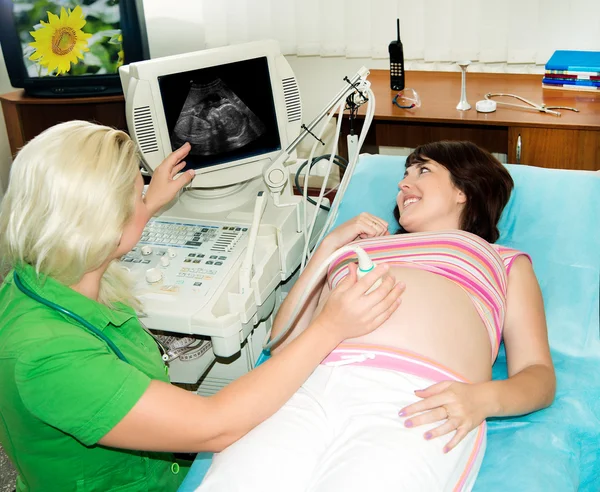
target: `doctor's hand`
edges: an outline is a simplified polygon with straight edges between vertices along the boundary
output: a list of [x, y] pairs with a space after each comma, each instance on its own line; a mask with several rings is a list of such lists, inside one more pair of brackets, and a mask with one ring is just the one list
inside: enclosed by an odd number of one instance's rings
[[331, 250], [332, 252], [356, 240], [380, 236], [384, 236], [389, 235], [388, 228], [388, 223], [382, 219], [366, 212], [362, 213], [338, 226], [325, 237], [323, 241], [324, 247]]
[[181, 147], [173, 152], [158, 166], [154, 172], [146, 193], [144, 201], [151, 217], [158, 212], [161, 208], [172, 200], [182, 188], [191, 182], [195, 175], [194, 170], [189, 170], [177, 176], [178, 173], [187, 165], [183, 159], [187, 156], [191, 148], [190, 143], [186, 143]]
[[471, 384], [452, 381], [444, 381], [435, 384], [425, 389], [415, 391], [415, 395], [423, 399], [405, 407], [399, 412], [399, 417], [407, 417], [404, 423], [405, 427], [414, 427], [439, 421], [442, 424], [423, 434], [425, 439], [432, 439], [443, 436], [455, 431], [454, 435], [444, 448], [445, 454], [451, 450], [472, 430], [481, 424], [489, 414], [486, 409], [488, 400], [484, 387], [485, 383], [477, 384]]
[[[349, 338], [358, 337], [372, 332], [388, 319], [401, 303], [401, 296], [406, 286], [402, 283], [396, 283], [395, 278], [388, 274], [389, 265], [379, 265], [361, 279], [357, 281], [357, 264], [350, 264], [348, 274], [332, 291], [315, 321], [319, 324], [325, 324], [338, 338], [339, 342]], [[378, 279], [382, 281], [381, 285], [367, 295], [366, 293], [375, 283]]]

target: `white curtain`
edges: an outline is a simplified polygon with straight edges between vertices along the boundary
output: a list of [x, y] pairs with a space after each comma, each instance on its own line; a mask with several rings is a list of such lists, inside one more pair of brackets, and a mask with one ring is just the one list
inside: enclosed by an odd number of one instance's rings
[[507, 0], [500, 2], [493, 0], [247, 0], [201, 0], [205, 47], [209, 48], [267, 38], [274, 38], [278, 40], [284, 54], [375, 58], [388, 58], [387, 46], [396, 36], [396, 18], [400, 18], [402, 40], [406, 60], [422, 60], [426, 62], [453, 62], [464, 58], [483, 63], [544, 64], [556, 49], [600, 50], [600, 0]]

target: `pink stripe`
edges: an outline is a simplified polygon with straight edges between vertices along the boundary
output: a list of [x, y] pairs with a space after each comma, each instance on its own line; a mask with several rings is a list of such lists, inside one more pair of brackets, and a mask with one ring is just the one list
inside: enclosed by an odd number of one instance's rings
[[[398, 371], [438, 382], [449, 380], [453, 380], [461, 382], [469, 382], [467, 379], [425, 357], [403, 350], [385, 347], [362, 345], [352, 348], [352, 344], [345, 344], [333, 350], [320, 364], [344, 362], [352, 365], [367, 366]], [[359, 358], [368, 354], [373, 354], [373, 358]]]
[[[413, 248], [423, 246], [437, 246], [441, 245], [450, 246], [454, 249], [464, 251], [480, 263], [486, 266], [485, 270], [480, 268], [475, 264], [469, 265], [481, 272], [483, 277], [487, 277], [486, 272], [490, 274], [498, 285], [502, 285], [503, 283], [498, 275], [497, 269], [492, 267], [492, 262], [478, 251], [464, 244], [459, 248], [456, 247], [456, 242], [438, 240], [426, 242], [411, 241], [401, 245]], [[459, 262], [456, 261], [457, 256], [442, 251], [434, 253], [437, 257], [448, 258], [448, 262], [443, 262], [440, 258], [438, 261], [456, 268], [460, 268], [460, 263], [468, 263], [465, 259], [459, 258]], [[390, 256], [386, 256], [383, 260], [387, 262], [394, 259], [401, 259], [406, 262], [410, 258], [418, 258], [431, 256], [432, 252], [416, 252], [418, 253]], [[383, 247], [362, 245], [367, 253], [375, 253], [387, 251], [393, 251], [399, 248], [397, 243], [389, 247], [385, 246]], [[347, 259], [354, 256], [354, 253], [346, 253], [338, 258], [330, 264], [328, 271], [328, 276], [335, 270]]]
[[472, 451], [466, 466], [461, 475], [458, 482], [454, 488], [455, 491], [461, 491], [464, 487], [467, 480], [472, 473], [476, 462], [479, 456], [482, 451], [482, 446], [486, 435], [487, 429], [487, 424], [485, 420], [480, 424], [478, 429], [475, 444]]
[[[482, 246], [471, 239], [469, 239], [462, 234], [458, 234], [466, 241], [462, 242], [457, 249], [457, 241], [445, 240], [435, 236], [430, 237], [428, 240], [415, 240], [403, 241], [407, 247], [426, 247], [442, 245], [453, 247], [453, 249], [466, 250], [473, 256], [477, 258], [480, 262], [488, 267], [486, 270], [493, 276], [495, 281], [500, 285], [501, 279], [499, 278], [497, 268], [492, 267], [493, 261], [489, 254], [492, 251], [484, 250], [489, 255], [483, 255], [481, 249], [477, 249], [472, 245]], [[364, 250], [376, 251], [392, 251], [399, 246], [392, 243], [392, 246], [379, 246], [376, 244], [372, 246], [367, 246]], [[451, 258], [453, 255], [446, 255]]]

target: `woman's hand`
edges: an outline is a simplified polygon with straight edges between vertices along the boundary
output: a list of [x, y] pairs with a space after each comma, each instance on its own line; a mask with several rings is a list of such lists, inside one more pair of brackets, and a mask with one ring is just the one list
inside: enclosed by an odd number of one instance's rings
[[[349, 264], [349, 274], [332, 291], [317, 318], [319, 324], [326, 324], [329, 329], [335, 330], [340, 342], [346, 339], [365, 335], [373, 331], [386, 321], [397, 308], [401, 302], [401, 296], [406, 286], [402, 283], [396, 283], [394, 278], [387, 273], [389, 269], [388, 265], [379, 265], [357, 282], [357, 264]], [[366, 293], [375, 283], [378, 279], [382, 281], [381, 285], [367, 295]]]
[[358, 239], [363, 239], [373, 237], [389, 235], [387, 222], [380, 218], [365, 212], [362, 213], [338, 226], [325, 237], [323, 241], [331, 251], [338, 249]]
[[175, 176], [187, 165], [183, 160], [188, 154], [191, 148], [190, 143], [186, 143], [181, 147], [173, 152], [158, 166], [154, 172], [146, 193], [144, 201], [151, 217], [158, 212], [161, 208], [172, 200], [182, 188], [191, 182], [195, 175], [194, 170], [189, 170], [179, 176]]
[[451, 450], [472, 430], [481, 424], [488, 415], [486, 408], [486, 399], [482, 384], [470, 384], [452, 381], [443, 381], [422, 390], [416, 390], [415, 394], [423, 399], [404, 408], [398, 413], [402, 417], [408, 417], [403, 424], [407, 427], [414, 427], [440, 421], [444, 421], [441, 425], [425, 433], [423, 438], [430, 439], [446, 435], [451, 432], [456, 431], [453, 437], [444, 448], [445, 454]]

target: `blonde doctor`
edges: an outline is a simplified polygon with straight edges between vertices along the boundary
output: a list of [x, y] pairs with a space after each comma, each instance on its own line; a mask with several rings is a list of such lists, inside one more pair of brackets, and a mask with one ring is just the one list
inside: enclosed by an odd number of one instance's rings
[[[368, 334], [384, 322], [398, 306], [402, 290], [381, 266], [357, 282], [355, 271], [334, 291], [321, 313], [293, 343], [256, 369], [210, 397], [202, 397], [170, 385], [156, 344], [140, 325], [134, 310], [139, 305], [117, 260], [137, 244], [147, 220], [194, 178], [191, 171], [179, 175], [190, 147], [188, 143], [167, 157], [155, 172], [144, 199], [137, 148], [125, 132], [81, 121], [71, 121], [48, 129], [22, 148], [12, 166], [9, 186], [0, 211], [0, 243], [4, 277], [0, 297], [0, 441], [17, 470], [17, 491], [69, 491], [73, 490], [176, 491], [188, 469], [173, 459], [173, 452], [220, 451], [255, 427], [282, 406], [334, 347], [347, 338]], [[364, 295], [380, 277], [383, 284], [370, 295]]]

